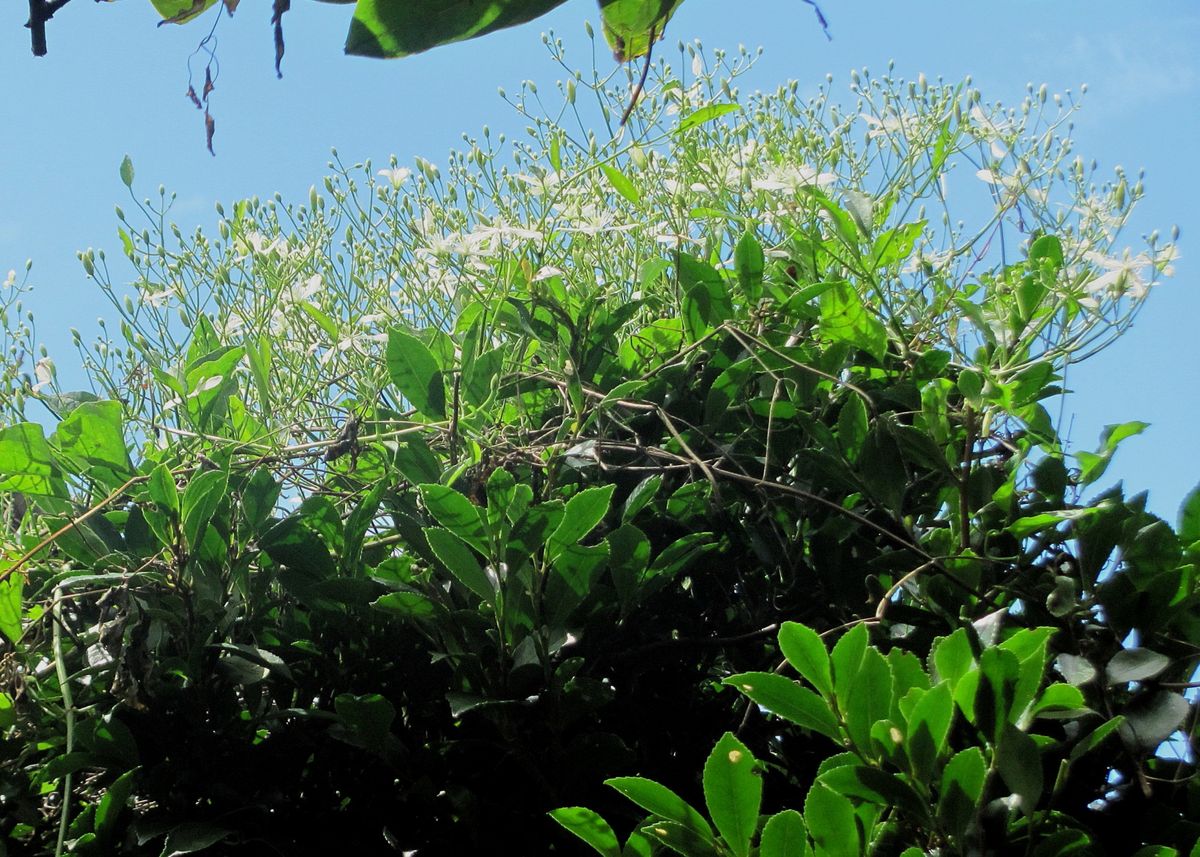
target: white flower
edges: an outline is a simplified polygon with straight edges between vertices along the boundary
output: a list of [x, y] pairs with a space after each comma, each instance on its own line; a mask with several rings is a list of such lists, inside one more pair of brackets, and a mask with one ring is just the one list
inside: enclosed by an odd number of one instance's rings
[[532, 282], [539, 282], [556, 276], [560, 277], [564, 276], [564, 271], [554, 266], [543, 266], [533, 275]]
[[563, 231], [574, 232], [590, 236], [595, 236], [602, 233], [613, 233], [627, 231], [636, 228], [636, 224], [615, 224], [615, 215], [610, 209], [602, 209], [593, 203], [586, 203], [581, 206], [567, 218], [572, 225], [563, 227]]
[[784, 191], [794, 194], [801, 188], [815, 186], [822, 189], [830, 186], [838, 179], [834, 173], [820, 172], [807, 165], [788, 165], [776, 166], [763, 176], [752, 180], [751, 184], [754, 189], [769, 191]]
[[412, 174], [412, 170], [405, 167], [393, 167], [385, 169], [378, 170], [378, 175], [382, 177], [386, 177], [394, 189], [398, 189]]
[[34, 369], [34, 373], [37, 381], [32, 388], [33, 392], [38, 392], [52, 382], [56, 373], [53, 361], [48, 357], [43, 357], [36, 362]]
[[4, 282], [4, 287], [10, 288], [14, 286], [16, 281], [16, 270], [10, 269]]
[[1143, 298], [1149, 290], [1150, 282], [1144, 275], [1145, 270], [1153, 265], [1153, 260], [1143, 252], [1133, 256], [1127, 248], [1121, 257], [1108, 256], [1095, 251], [1084, 252], [1084, 260], [1105, 272], [1101, 275], [1086, 282], [1083, 287], [1087, 293], [1093, 296], [1102, 296], [1106, 294], [1113, 297], [1127, 295], [1136, 300]]
[[303, 282], [297, 281], [281, 291], [280, 298], [282, 302], [294, 304], [307, 300], [322, 289], [323, 283], [320, 274], [315, 274]]
[[257, 232], [249, 232], [242, 237], [240, 249], [243, 254], [250, 252], [256, 255], [262, 256], [283, 254], [286, 250], [286, 242], [279, 238], [269, 239]]

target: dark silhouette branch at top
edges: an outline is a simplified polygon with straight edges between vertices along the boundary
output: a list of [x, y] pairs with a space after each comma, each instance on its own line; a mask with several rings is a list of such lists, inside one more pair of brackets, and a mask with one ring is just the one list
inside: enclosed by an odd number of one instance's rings
[[29, 20], [26, 25], [31, 31], [31, 41], [33, 55], [38, 57], [45, 56], [47, 52], [47, 47], [45, 23], [50, 20], [57, 11], [67, 4], [71, 0], [29, 0], [30, 13]]

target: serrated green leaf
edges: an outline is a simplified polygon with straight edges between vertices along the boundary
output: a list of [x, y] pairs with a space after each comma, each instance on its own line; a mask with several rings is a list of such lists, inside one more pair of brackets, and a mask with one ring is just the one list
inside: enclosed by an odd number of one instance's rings
[[824, 697], [831, 698], [833, 687], [829, 654], [821, 637], [812, 629], [802, 624], [794, 622], [786, 622], [781, 626], [778, 636], [779, 647], [790, 665]]
[[808, 841], [807, 827], [801, 814], [794, 810], [784, 810], [770, 817], [765, 823], [760, 840], [759, 857], [811, 857], [812, 851]]
[[704, 839], [711, 840], [713, 835], [712, 828], [700, 813], [693, 807], [668, 788], [654, 781], [639, 777], [618, 777], [605, 780], [605, 784], [613, 788], [646, 811], [669, 821], [673, 821], [701, 835]]
[[496, 590], [475, 555], [463, 540], [448, 530], [437, 527], [427, 527], [422, 530], [433, 553], [459, 582], [489, 605], [494, 605]]
[[430, 349], [417, 338], [400, 329], [389, 330], [386, 354], [386, 362], [391, 380], [399, 391], [412, 405], [416, 410], [430, 417], [444, 420], [446, 404], [444, 378], [437, 361]]
[[587, 808], [575, 806], [559, 808], [551, 811], [549, 815], [566, 829], [585, 842], [604, 857], [622, 857], [622, 850], [618, 840], [610, 825], [597, 813]]
[[757, 762], [748, 748], [727, 731], [716, 744], [703, 769], [703, 785], [706, 803], [712, 821], [720, 835], [736, 857], [747, 857], [750, 851], [750, 842], [757, 828], [763, 785]]
[[767, 710], [800, 726], [821, 733], [840, 744], [842, 737], [836, 718], [828, 703], [819, 696], [786, 677], [766, 672], [749, 672], [726, 677], [722, 683], [737, 689]]

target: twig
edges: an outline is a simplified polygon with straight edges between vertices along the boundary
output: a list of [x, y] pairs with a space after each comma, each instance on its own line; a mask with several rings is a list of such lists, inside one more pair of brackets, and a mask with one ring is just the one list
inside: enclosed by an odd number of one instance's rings
[[631, 94], [630, 101], [619, 122], [619, 127], [624, 127], [628, 121], [641, 95], [648, 76], [648, 72], [651, 65], [653, 48], [656, 36], [656, 25], [651, 25], [645, 62], [638, 82]]
[[50, 20], [57, 11], [67, 4], [71, 0], [29, 0], [30, 15], [26, 27], [31, 30], [32, 54], [37, 57], [45, 56], [47, 52], [47, 44], [45, 23]]

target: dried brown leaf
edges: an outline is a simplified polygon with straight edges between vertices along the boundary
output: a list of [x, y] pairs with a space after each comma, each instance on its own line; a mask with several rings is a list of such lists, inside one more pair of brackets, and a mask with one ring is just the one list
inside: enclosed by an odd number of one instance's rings
[[213, 138], [215, 130], [215, 122], [207, 108], [205, 114], [206, 143], [209, 153], [215, 156], [213, 148]]

